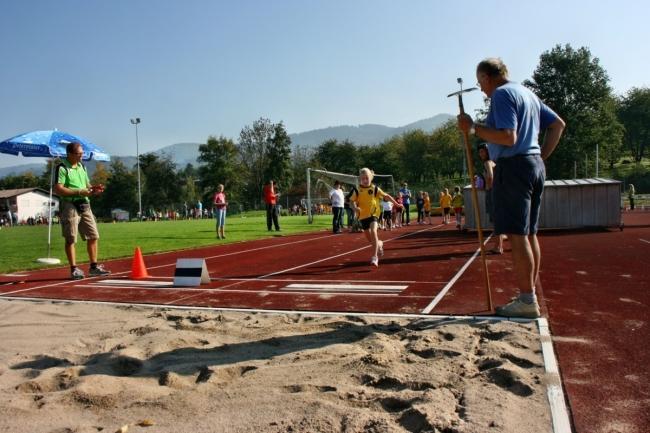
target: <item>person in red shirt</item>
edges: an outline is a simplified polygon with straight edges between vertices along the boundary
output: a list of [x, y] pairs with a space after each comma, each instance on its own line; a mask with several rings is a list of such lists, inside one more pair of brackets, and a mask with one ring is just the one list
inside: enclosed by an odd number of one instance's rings
[[278, 217], [277, 198], [281, 195], [275, 192], [274, 184], [274, 180], [270, 180], [264, 187], [263, 191], [264, 199], [266, 206], [266, 213], [267, 227], [268, 231], [272, 231], [272, 224], [276, 231], [280, 231]]

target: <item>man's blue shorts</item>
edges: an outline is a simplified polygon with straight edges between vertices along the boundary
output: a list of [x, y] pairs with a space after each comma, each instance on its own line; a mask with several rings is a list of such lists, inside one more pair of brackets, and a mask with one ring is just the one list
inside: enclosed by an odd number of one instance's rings
[[545, 178], [545, 164], [539, 155], [519, 155], [511, 157], [498, 159], [495, 168], [493, 188], [494, 226], [496, 234], [528, 235], [537, 233], [539, 213]]

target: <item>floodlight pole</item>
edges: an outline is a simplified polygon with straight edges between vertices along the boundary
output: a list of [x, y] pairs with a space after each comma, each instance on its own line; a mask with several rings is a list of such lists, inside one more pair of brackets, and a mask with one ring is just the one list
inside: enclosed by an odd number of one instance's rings
[[313, 217], [311, 209], [311, 184], [310, 173], [311, 169], [307, 167], [307, 210], [308, 222], [310, 225], [313, 221]]
[[142, 208], [141, 195], [141, 175], [140, 170], [139, 149], [139, 145], [138, 126], [141, 122], [141, 118], [138, 117], [130, 119], [131, 124], [135, 125], [136, 147], [137, 169], [138, 196], [138, 205], [139, 213], [138, 218], [140, 222], [143, 220]]

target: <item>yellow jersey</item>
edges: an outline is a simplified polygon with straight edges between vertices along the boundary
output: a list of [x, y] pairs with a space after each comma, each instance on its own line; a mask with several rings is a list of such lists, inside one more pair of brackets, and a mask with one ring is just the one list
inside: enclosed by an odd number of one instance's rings
[[426, 196], [428, 197], [424, 197], [424, 210], [426, 211], [430, 211], [431, 209], [431, 204], [430, 197]]
[[443, 194], [440, 198], [440, 204], [443, 209], [446, 208], [450, 208], [451, 206], [451, 204], [452, 198], [450, 194]]
[[381, 201], [387, 195], [377, 186], [373, 184], [367, 186], [360, 186], [356, 189], [354, 186], [350, 194], [350, 201], [355, 203], [360, 210], [359, 219], [361, 220], [372, 217], [379, 217], [382, 210]]

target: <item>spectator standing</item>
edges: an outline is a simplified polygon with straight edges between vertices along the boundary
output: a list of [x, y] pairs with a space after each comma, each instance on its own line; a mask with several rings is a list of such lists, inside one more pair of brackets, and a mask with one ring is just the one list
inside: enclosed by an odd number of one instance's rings
[[[423, 194], [424, 204], [424, 215], [427, 219], [428, 220], [428, 224], [431, 225], [432, 221], [431, 220], [431, 201], [428, 192], [425, 191]], [[423, 223], [424, 221], [424, 216], [423, 218]]]
[[403, 201], [403, 197], [401, 192], [398, 192], [397, 196], [395, 199], [399, 206], [394, 206], [392, 214], [393, 215], [392, 222], [392, 227], [398, 228], [402, 226]]
[[399, 192], [402, 194], [402, 198], [403, 202], [402, 204], [404, 208], [403, 213], [403, 219], [404, 220], [400, 221], [408, 226], [410, 223], [410, 212], [409, 207], [412, 199], [411, 192], [408, 188], [407, 182], [403, 182], [402, 187]]
[[66, 156], [56, 168], [56, 184], [54, 190], [60, 198], [60, 218], [63, 236], [65, 240], [65, 251], [70, 267], [72, 279], [83, 279], [86, 274], [76, 265], [76, 253], [75, 244], [79, 233], [87, 243], [87, 250], [90, 263], [89, 275], [95, 277], [111, 274], [97, 261], [99, 234], [95, 218], [90, 207], [89, 195], [98, 195], [104, 190], [102, 185], [92, 186], [85, 168], [82, 164], [83, 150], [81, 144], [77, 142], [72, 142], [66, 146]]
[[[393, 203], [390, 201], [382, 200], [383, 218], [383, 230], [387, 230], [392, 231], [393, 211]], [[399, 203], [396, 200], [394, 201]]]
[[213, 201], [215, 211], [216, 223], [217, 239], [225, 239], [225, 225], [227, 206], [227, 202], [226, 195], [224, 191], [224, 184], [219, 184], [215, 195]]
[[273, 225], [276, 231], [280, 231], [278, 210], [277, 205], [277, 200], [280, 194], [275, 192], [275, 184], [273, 180], [269, 180], [263, 189], [264, 200], [266, 205], [266, 217], [267, 227], [268, 231], [272, 231], [272, 227]]
[[443, 220], [444, 224], [450, 224], [450, 217], [452, 197], [449, 193], [448, 188], [445, 188], [440, 197], [440, 205], [442, 210], [443, 216]]
[[[476, 75], [479, 86], [490, 100], [490, 106], [485, 124], [475, 124], [469, 114], [458, 115], [459, 129], [488, 142], [490, 157], [496, 161], [495, 181], [493, 185], [493, 196], [495, 212], [495, 234], [507, 234], [512, 248], [514, 271], [520, 292], [519, 296], [509, 304], [496, 308], [496, 313], [503, 316], [536, 318], [541, 314], [535, 294], [535, 285], [538, 279], [541, 260], [541, 251], [536, 234], [545, 178], [545, 161], [554, 151], [565, 128], [564, 121], [527, 88], [517, 83], [509, 81], [508, 68], [499, 58], [488, 58], [477, 64]], [[540, 135], [544, 138], [540, 145]]]
[[419, 191], [417, 195], [416, 201], [417, 219], [417, 223], [419, 224], [423, 224], [424, 222], [424, 193], [423, 191]]
[[334, 186], [330, 193], [330, 200], [332, 208], [333, 220], [333, 234], [340, 234], [343, 223], [343, 215], [345, 198], [341, 186], [340, 182], [338, 180], [334, 182]]
[[630, 210], [634, 210], [635, 208], [635, 188], [633, 184], [629, 184], [628, 191], [628, 197], [630, 204]]

